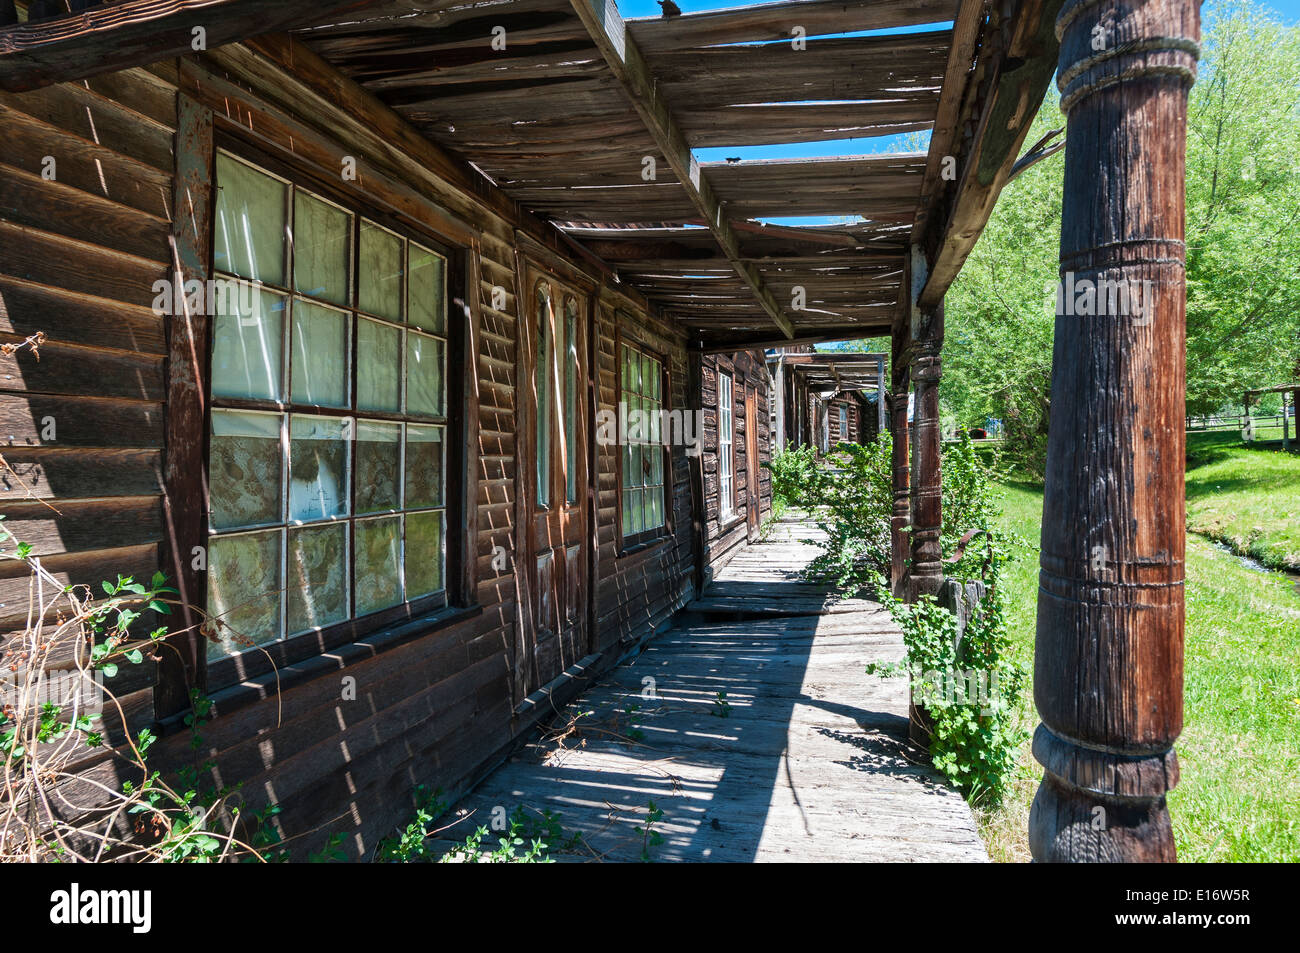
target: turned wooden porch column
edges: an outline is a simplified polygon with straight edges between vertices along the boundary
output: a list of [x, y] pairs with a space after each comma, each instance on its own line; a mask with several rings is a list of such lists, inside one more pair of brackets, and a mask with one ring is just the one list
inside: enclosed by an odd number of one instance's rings
[[937, 595], [942, 583], [943, 575], [940, 539], [942, 515], [941, 490], [941, 429], [939, 415], [939, 386], [941, 375], [941, 360], [943, 309], [941, 304], [931, 313], [924, 315], [921, 324], [926, 332], [914, 342], [911, 365], [911, 377], [914, 389], [911, 501], [911, 565], [909, 571], [908, 602], [923, 594]]
[[1187, 91], [1195, 77], [1200, 7], [1186, 0], [1067, 0], [1057, 22], [1061, 43], [1058, 80], [1068, 121], [1061, 245], [1061, 277], [1078, 305], [1086, 288], [1126, 287], [1129, 304], [1101, 313], [1057, 299], [1035, 663], [1035, 700], [1042, 722], [1034, 738], [1034, 755], [1046, 770], [1030, 815], [1030, 846], [1038, 861], [1173, 861], [1175, 852], [1165, 793], [1179, 780], [1173, 744], [1181, 730], [1183, 660], [1185, 331], [1184, 168]]
[[905, 322], [896, 322], [891, 342], [891, 390], [892, 396], [891, 419], [891, 441], [893, 508], [891, 518], [891, 564], [890, 583], [891, 591], [896, 598], [904, 598], [906, 593], [907, 563], [909, 553], [910, 495], [908, 400], [910, 386], [909, 349], [910, 337]]

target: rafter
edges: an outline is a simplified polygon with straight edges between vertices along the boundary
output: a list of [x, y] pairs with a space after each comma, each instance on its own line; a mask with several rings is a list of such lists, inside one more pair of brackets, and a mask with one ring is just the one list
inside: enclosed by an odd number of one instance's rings
[[735, 231], [723, 216], [720, 202], [691, 152], [689, 145], [664, 101], [656, 96], [654, 83], [645, 60], [629, 33], [614, 0], [571, 0], [572, 6], [672, 169], [690, 200], [709, 227], [727, 259], [750, 288], [763, 310], [788, 338], [794, 337], [793, 325], [756, 269], [744, 260]]

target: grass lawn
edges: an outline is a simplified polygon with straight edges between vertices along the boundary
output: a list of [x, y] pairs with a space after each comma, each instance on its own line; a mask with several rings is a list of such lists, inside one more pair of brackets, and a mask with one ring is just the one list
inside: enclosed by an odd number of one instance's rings
[[1300, 454], [1246, 448], [1235, 433], [1192, 434], [1188, 443], [1187, 500], [1189, 529], [1229, 545], [1236, 552], [1247, 555], [1272, 568], [1300, 570]]
[[[1198, 536], [1189, 535], [1186, 603], [1185, 728], [1177, 746], [1182, 770], [1180, 783], [1169, 798], [1179, 856], [1182, 861], [1300, 861], [1300, 598], [1293, 580], [1277, 573], [1260, 573]], [[1256, 508], [1267, 539], [1296, 539], [1300, 469], [1286, 481], [1277, 480], [1267, 453], [1240, 448], [1188, 472], [1189, 504], [1193, 486], [1221, 488], [1199, 491], [1200, 512], [1216, 511], [1231, 517], [1235, 503]], [[1008, 621], [1017, 659], [1032, 672], [1042, 494], [1041, 485], [1005, 484], [1001, 525], [1027, 539], [1006, 571]], [[1025, 744], [1017, 780], [1000, 810], [980, 815], [981, 831], [995, 861], [1028, 861], [1027, 829], [1029, 809], [1041, 772]], [[1022, 711], [1027, 731], [1037, 724], [1029, 692]], [[1207, 482], [1198, 471], [1227, 465], [1227, 469]], [[1289, 508], [1292, 526], [1279, 528], [1279, 514]]]

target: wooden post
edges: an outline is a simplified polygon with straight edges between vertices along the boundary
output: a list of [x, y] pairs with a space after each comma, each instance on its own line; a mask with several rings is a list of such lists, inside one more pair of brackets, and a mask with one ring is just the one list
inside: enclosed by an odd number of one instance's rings
[[892, 375], [892, 461], [893, 509], [891, 519], [891, 590], [896, 598], [902, 598], [906, 592], [908, 541], [907, 527], [910, 523], [910, 483], [908, 397], [910, 386], [910, 374], [908, 353], [910, 346], [909, 327], [905, 321], [898, 321], [894, 326], [891, 345]]
[[[167, 361], [166, 446], [163, 475], [166, 536], [161, 555], [162, 568], [178, 591], [179, 610], [168, 620], [173, 633], [159, 657], [159, 679], [155, 694], [155, 714], [161, 719], [178, 713], [190, 706], [190, 688], [202, 687], [206, 679], [206, 640], [200, 631], [201, 617], [193, 608], [206, 605], [206, 554], [208, 505], [205, 448], [209, 316], [205, 310], [190, 311], [188, 304], [167, 318], [168, 357]], [[182, 94], [177, 97], [177, 126], [174, 139], [175, 171], [172, 200], [175, 213], [170, 237], [173, 257], [171, 279], [175, 288], [184, 288], [188, 281], [205, 282], [209, 276], [214, 120], [211, 111]]]
[[1280, 395], [1281, 399], [1282, 426], [1283, 448], [1284, 452], [1288, 452], [1290, 448], [1289, 423], [1287, 415], [1287, 393], [1283, 390]]
[[915, 390], [912, 459], [912, 501], [911, 556], [909, 602], [923, 594], [937, 596], [943, 580], [942, 555], [940, 542], [942, 515], [941, 486], [941, 433], [938, 389], [941, 377], [942, 305], [926, 321], [937, 332], [917, 342], [914, 348], [911, 367], [911, 376]]
[[1056, 320], [1035, 661], [1035, 700], [1042, 722], [1034, 738], [1033, 753], [1046, 770], [1029, 818], [1030, 849], [1037, 861], [1174, 861], [1175, 849], [1165, 795], [1179, 780], [1174, 744], [1182, 725], [1185, 506], [1184, 496], [1185, 328], [1184, 167], [1187, 92], [1195, 77], [1200, 5], [1180, 0], [1067, 0], [1059, 17], [1061, 107], [1068, 117], [1060, 266], [1064, 287], [1078, 293], [1090, 283], [1117, 282], [1129, 292], [1129, 308], [1060, 309]]

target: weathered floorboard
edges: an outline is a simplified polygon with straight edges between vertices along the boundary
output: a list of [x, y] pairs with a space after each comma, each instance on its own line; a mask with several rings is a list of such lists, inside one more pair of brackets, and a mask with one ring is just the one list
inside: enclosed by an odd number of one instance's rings
[[[884, 609], [870, 600], [839, 600], [802, 580], [798, 572], [818, 550], [801, 541], [816, 531], [804, 522], [777, 523], [771, 539], [741, 549], [688, 610], [685, 623], [654, 639], [634, 661], [619, 667], [561, 712], [552, 730], [493, 773], [457, 807], [439, 845], [449, 847], [480, 825], [491, 827], [495, 810], [556, 813], [566, 839], [552, 851], [558, 860], [657, 861], [986, 861], [967, 803], [907, 746], [907, 694], [904, 680], [881, 681], [863, 673], [868, 661], [902, 659], [901, 635]], [[652, 826], [663, 842], [648, 845], [645, 830], [651, 802], [664, 813]], [[791, 614], [753, 620], [753, 612], [778, 603]]]

